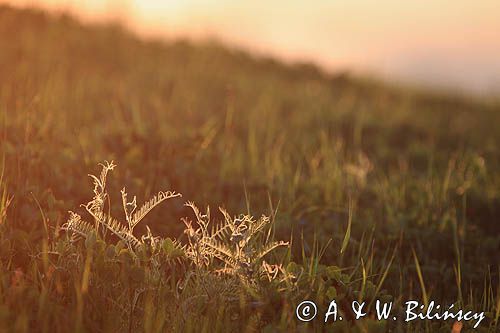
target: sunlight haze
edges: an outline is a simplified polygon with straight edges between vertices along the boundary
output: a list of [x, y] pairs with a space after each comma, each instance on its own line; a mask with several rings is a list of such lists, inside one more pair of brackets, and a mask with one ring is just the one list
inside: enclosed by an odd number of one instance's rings
[[372, 74], [388, 79], [483, 93], [497, 92], [500, 87], [500, 2], [496, 0], [469, 1], [465, 0], [415, 1], [373, 1], [369, 0], [339, 1], [243, 1], [214, 0], [156, 1], [67, 1], [50, 0], [46, 1], [9, 1], [17, 5], [32, 5], [44, 8], [69, 11], [86, 20], [120, 19], [127, 27], [141, 35], [167, 38], [216, 39], [227, 45], [245, 49], [263, 55], [270, 55], [289, 62], [302, 61], [313, 62], [330, 71], [341, 70]]

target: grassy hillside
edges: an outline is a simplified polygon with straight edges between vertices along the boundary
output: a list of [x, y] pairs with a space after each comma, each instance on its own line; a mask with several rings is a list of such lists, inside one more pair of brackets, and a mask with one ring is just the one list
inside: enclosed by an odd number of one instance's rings
[[[304, 325], [295, 318], [295, 306], [303, 299], [313, 299], [324, 308], [332, 297], [345, 300], [387, 298], [400, 303], [410, 299], [431, 299], [489, 312], [480, 329], [493, 332], [499, 327], [500, 179], [500, 103], [493, 101], [400, 88], [344, 75], [326, 75], [312, 65], [289, 66], [211, 44], [195, 45], [141, 40], [115, 26], [84, 26], [68, 17], [53, 17], [40, 12], [0, 7], [0, 162], [0, 315], [0, 331], [137, 331], [290, 330], [330, 328], [319, 320]], [[214, 256], [208, 267], [195, 263], [186, 246], [191, 239], [181, 218], [197, 219], [185, 203], [192, 200], [198, 207], [210, 206], [213, 220], [229, 223], [216, 208], [223, 207], [231, 214], [271, 215], [271, 238], [291, 242], [291, 246], [280, 246], [265, 257], [268, 262], [281, 263], [280, 274], [291, 279], [242, 279], [242, 273], [216, 273], [228, 264]], [[110, 213], [125, 221], [119, 193], [123, 186], [142, 203], [161, 190], [172, 190], [184, 195], [159, 206], [133, 231], [139, 240], [148, 230], [161, 238], [163, 253], [153, 246], [140, 257], [115, 237], [94, 231], [73, 242], [70, 231], [61, 230], [71, 210], [93, 223], [80, 204], [93, 200], [92, 181], [86, 174], [100, 174], [98, 163], [113, 160], [118, 166], [108, 178]], [[368, 320], [341, 323], [338, 331], [450, 331], [452, 322], [377, 322]], [[264, 246], [259, 233], [255, 247]], [[172, 254], [172, 246], [181, 252]]]

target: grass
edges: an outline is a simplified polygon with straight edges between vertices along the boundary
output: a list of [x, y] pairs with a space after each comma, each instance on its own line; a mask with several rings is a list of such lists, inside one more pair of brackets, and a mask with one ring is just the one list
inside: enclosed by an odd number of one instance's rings
[[[0, 331], [29, 332], [291, 331], [336, 329], [355, 332], [452, 331], [453, 322], [378, 322], [371, 318], [326, 325], [319, 320], [301, 324], [295, 317], [295, 307], [304, 299], [314, 300], [323, 310], [334, 297], [345, 314], [351, 300], [389, 299], [400, 305], [409, 299], [432, 300], [487, 312], [487, 319], [478, 330], [495, 332], [499, 329], [500, 303], [499, 287], [500, 217], [500, 102], [493, 100], [404, 88], [342, 74], [326, 74], [311, 65], [286, 66], [271, 59], [258, 58], [214, 44], [192, 45], [186, 42], [144, 41], [114, 25], [84, 26], [66, 16], [56, 17], [32, 10], [16, 10], [4, 6], [0, 8], [0, 153], [3, 163], [0, 188]], [[113, 159], [119, 166], [107, 182], [100, 177], [98, 164]], [[247, 239], [244, 232], [257, 225], [262, 226]], [[148, 203], [143, 210], [136, 205], [141, 201]], [[85, 177], [89, 172], [99, 174], [96, 178]], [[462, 332], [472, 329], [465, 323]]]

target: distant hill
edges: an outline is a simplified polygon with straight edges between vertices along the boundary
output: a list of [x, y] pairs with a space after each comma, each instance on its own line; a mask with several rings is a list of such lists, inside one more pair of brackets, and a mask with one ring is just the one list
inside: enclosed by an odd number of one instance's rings
[[[24, 143], [20, 131], [26, 131], [24, 121], [30, 120], [28, 138], [44, 140], [51, 137], [67, 149], [70, 158], [89, 162], [96, 158], [108, 158], [138, 149], [137, 154], [151, 154], [141, 145], [149, 146], [148, 141], [174, 143], [168, 146], [180, 155], [187, 154], [215, 131], [212, 144], [228, 138], [221, 135], [229, 135], [239, 153], [246, 154], [253, 148], [255, 154], [284, 134], [289, 144], [310, 145], [324, 132], [333, 140], [340, 139], [349, 151], [349, 147], [362, 150], [385, 162], [417, 144], [431, 145], [439, 152], [450, 152], [468, 147], [498, 159], [497, 144], [500, 140], [498, 102], [392, 86], [368, 79], [350, 77], [347, 72], [329, 76], [310, 64], [289, 66], [269, 58], [256, 58], [246, 53], [227, 49], [212, 43], [195, 45], [184, 41], [170, 42], [141, 40], [116, 25], [83, 25], [67, 15], [51, 15], [38, 10], [20, 10], [0, 5], [0, 109], [7, 121], [8, 142], [14, 145]], [[214, 149], [213, 153], [220, 159], [219, 151]]]
[[[287, 266], [312, 273], [310, 282], [319, 283], [314, 295], [337, 293], [355, 298], [358, 287], [375, 298], [381, 294], [402, 300], [419, 295], [423, 274], [428, 294], [451, 305], [457, 298], [457, 281], [466, 304], [489, 304], [484, 310], [494, 313], [498, 273], [500, 197], [500, 105], [498, 101], [400, 87], [372, 79], [351, 77], [347, 72], [329, 76], [313, 65], [289, 65], [212, 44], [143, 40], [115, 25], [83, 25], [70, 17], [0, 6], [0, 223], [6, 215], [5, 232], [0, 232], [0, 258], [9, 272], [0, 274], [6, 290], [23, 278], [35, 287], [30, 308], [20, 301], [1, 304], [3, 309], [14, 309], [4, 321], [10, 324], [18, 309], [29, 315], [52, 319], [40, 314], [45, 300], [57, 299], [57, 311], [47, 308], [56, 318], [65, 317], [67, 297], [85, 273], [75, 275], [65, 288], [54, 287], [47, 297], [43, 281], [51, 282], [45, 260], [65, 259], [63, 254], [46, 251], [48, 243], [62, 253], [72, 246], [80, 261], [75, 270], [88, 272], [84, 244], [69, 242], [59, 227], [68, 219], [68, 209], [84, 214], [80, 204], [91, 200], [93, 187], [87, 175], [99, 173], [98, 162], [113, 160], [118, 166], [109, 182], [113, 216], [122, 216], [120, 191], [123, 187], [140, 202], [161, 190], [175, 190], [184, 196], [170, 201], [150, 215], [147, 222], [155, 235], [186, 240], [180, 218], [193, 215], [182, 203], [193, 200], [200, 208], [210, 204], [213, 219], [220, 220], [218, 205], [235, 215], [250, 212], [255, 216], [266, 214], [275, 217], [277, 239], [293, 239]], [[104, 316], [109, 303], [121, 314], [122, 301], [111, 296], [101, 299], [102, 291], [114, 296], [111, 283], [93, 291], [92, 302], [71, 307], [85, 312], [87, 330], [96, 332], [100, 323], [91, 319]], [[298, 325], [294, 311], [295, 297], [283, 302], [283, 292], [270, 288], [276, 300], [264, 305], [263, 317], [272, 322]], [[205, 317], [205, 303], [197, 314], [209, 329], [220, 313], [216, 307], [212, 317]], [[301, 295], [290, 289], [284, 292], [294, 297], [308, 296], [311, 283], [304, 281]], [[67, 329], [79, 312], [72, 311], [61, 331]], [[167, 317], [181, 321], [180, 306]], [[316, 258], [325, 244], [329, 244], [317, 268]], [[225, 314], [228, 322], [237, 325], [241, 318]], [[146, 230], [142, 224], [133, 230], [139, 235]], [[289, 311], [289, 317], [279, 317], [280, 310]], [[171, 282], [175, 290], [175, 295], [181, 280]], [[8, 197], [13, 202], [4, 210]], [[13, 295], [25, 289], [13, 288]], [[104, 318], [113, 324], [114, 317]]]

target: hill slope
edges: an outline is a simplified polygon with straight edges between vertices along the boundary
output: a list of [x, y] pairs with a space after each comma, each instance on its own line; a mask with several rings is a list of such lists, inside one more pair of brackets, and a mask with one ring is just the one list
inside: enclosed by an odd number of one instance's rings
[[[184, 42], [143, 41], [115, 26], [83, 26], [68, 17], [54, 17], [37, 11], [17, 10], [0, 6], [0, 153], [5, 161], [3, 184], [13, 200], [7, 212], [8, 230], [23, 230], [35, 249], [19, 244], [7, 272], [31, 266], [31, 256], [45, 235], [40, 210], [52, 233], [67, 219], [66, 211], [86, 201], [91, 192], [86, 174], [104, 160], [114, 160], [119, 166], [111, 193], [118, 193], [123, 183], [142, 200], [160, 189], [173, 189], [201, 205], [224, 206], [232, 213], [246, 212], [248, 203], [253, 214], [269, 213], [269, 206], [278, 207], [276, 231], [281, 238], [294, 234], [294, 240], [304, 235], [303, 244], [293, 243], [294, 260], [300, 262], [301, 244], [309, 256], [315, 238], [321, 245], [333, 239], [321, 263], [349, 268], [355, 281], [360, 274], [361, 257], [376, 277], [386, 268], [388, 251], [396, 246], [396, 258], [389, 272], [386, 290], [397, 298], [418, 294], [412, 247], [418, 256], [428, 286], [434, 297], [454, 301], [458, 293], [453, 266], [460, 262], [464, 296], [470, 283], [475, 307], [481, 305], [484, 276], [493, 287], [498, 279], [500, 188], [500, 105], [489, 101], [403, 89], [341, 75], [326, 75], [311, 65], [286, 66], [269, 59], [259, 59], [212, 44], [194, 45]], [[149, 224], [154, 232], [176, 238], [184, 228], [179, 218], [189, 213], [178, 201], [154, 214]], [[339, 251], [346, 231], [349, 202], [354, 208], [349, 246], [342, 256]]]

